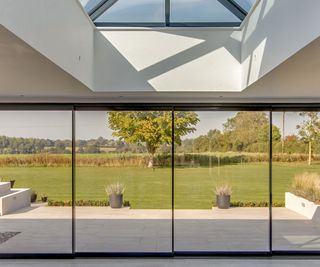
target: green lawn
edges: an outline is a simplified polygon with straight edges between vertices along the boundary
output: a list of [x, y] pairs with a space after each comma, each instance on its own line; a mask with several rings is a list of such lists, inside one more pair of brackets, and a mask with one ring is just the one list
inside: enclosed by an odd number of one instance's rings
[[[233, 187], [232, 201], [268, 201], [268, 164], [260, 163], [258, 164], [249, 164], [227, 165], [221, 167], [207, 168], [176, 168], [175, 173], [175, 207], [192, 209], [199, 208], [210, 208], [214, 197], [213, 189], [215, 184], [227, 182]], [[78, 200], [102, 200], [106, 198], [104, 188], [106, 184], [118, 181], [125, 183], [126, 189], [124, 199], [130, 201], [132, 208], [171, 208], [171, 168], [158, 168], [154, 170], [146, 168], [132, 167], [78, 167], [76, 171], [76, 195]], [[15, 187], [32, 187], [39, 195], [46, 192], [51, 200], [71, 200], [71, 168], [63, 167], [1, 167], [0, 176], [7, 180], [16, 179]], [[307, 171], [320, 173], [320, 165], [309, 166], [299, 163], [292, 164], [276, 163], [273, 166], [273, 193], [274, 201], [284, 201], [284, 192], [288, 190], [295, 174]]]

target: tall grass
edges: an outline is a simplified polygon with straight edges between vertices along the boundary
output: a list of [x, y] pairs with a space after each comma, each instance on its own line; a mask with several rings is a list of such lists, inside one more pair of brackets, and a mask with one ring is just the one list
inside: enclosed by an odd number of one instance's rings
[[[175, 166], [186, 167], [198, 167], [221, 166], [233, 164], [269, 162], [269, 158], [268, 153], [228, 153], [201, 153], [175, 154], [174, 158], [175, 162]], [[149, 156], [146, 154], [136, 154], [125, 153], [121, 154], [112, 154], [112, 157], [108, 154], [76, 154], [76, 163], [77, 167], [146, 167], [149, 161]], [[69, 167], [72, 163], [71, 155], [54, 154], [42, 153], [44, 154], [22, 155], [0, 155], [0, 167]], [[307, 162], [308, 155], [304, 154], [273, 154], [273, 162]], [[167, 167], [171, 166], [172, 162], [171, 154], [157, 154], [154, 158], [154, 165], [160, 167]], [[313, 155], [313, 162], [320, 162], [320, 155]]]
[[118, 157], [107, 157], [103, 156], [99, 157], [92, 157], [91, 155], [83, 156], [76, 156], [76, 163], [78, 167], [114, 167], [139, 166], [139, 167], [147, 165], [149, 157], [148, 156], [143, 154], [141, 155], [131, 155], [119, 154]]
[[315, 173], [311, 173], [305, 172], [304, 173], [296, 175], [293, 180], [292, 185], [292, 193], [293, 193], [298, 196], [308, 199], [310, 201], [320, 204], [320, 178], [319, 174]]
[[14, 155], [4, 156], [0, 157], [0, 167], [60, 167], [60, 166], [64, 167], [71, 166], [71, 158], [67, 156], [62, 155], [44, 154], [35, 154], [33, 155], [17, 155], [19, 156]]

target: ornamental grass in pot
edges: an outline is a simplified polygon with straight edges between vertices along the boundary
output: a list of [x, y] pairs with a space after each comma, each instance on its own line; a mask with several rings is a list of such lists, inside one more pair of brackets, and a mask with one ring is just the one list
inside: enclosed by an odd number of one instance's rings
[[105, 187], [106, 192], [109, 198], [109, 203], [111, 208], [121, 208], [123, 204], [123, 194], [125, 190], [125, 188], [124, 184], [117, 182], [118, 183], [111, 184]]
[[227, 184], [223, 184], [225, 185], [216, 186], [214, 192], [215, 190], [216, 196], [216, 204], [219, 209], [226, 209], [230, 208], [230, 202], [232, 191], [232, 187]]

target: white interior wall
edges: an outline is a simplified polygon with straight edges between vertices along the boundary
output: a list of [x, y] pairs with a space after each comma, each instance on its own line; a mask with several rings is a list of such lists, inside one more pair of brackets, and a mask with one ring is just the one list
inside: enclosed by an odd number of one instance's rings
[[2, 25], [57, 65], [89, 87], [93, 87], [93, 54], [94, 26], [85, 13], [77, 0], [0, 0], [0, 25]]
[[0, 25], [0, 100], [6, 101], [5, 98], [15, 98], [15, 101], [24, 101], [25, 98], [32, 97], [40, 97], [59, 98], [61, 102], [64, 97], [78, 96], [76, 97], [87, 96], [92, 91], [61, 68], [56, 65], [46, 57], [17, 37], [11, 32]]
[[313, 102], [319, 102], [320, 98], [320, 37], [319, 37], [295, 54], [269, 72], [244, 90], [241, 93], [242, 97], [247, 98], [265, 99], [269, 98], [276, 99], [283, 102], [295, 100], [295, 101], [302, 102], [311, 97]]
[[242, 50], [241, 49], [243, 68], [243, 77], [242, 88], [244, 89], [258, 80], [311, 42], [320, 36], [320, 21], [319, 17], [320, 11], [320, 0], [261, 0], [254, 11], [251, 15], [243, 29]]

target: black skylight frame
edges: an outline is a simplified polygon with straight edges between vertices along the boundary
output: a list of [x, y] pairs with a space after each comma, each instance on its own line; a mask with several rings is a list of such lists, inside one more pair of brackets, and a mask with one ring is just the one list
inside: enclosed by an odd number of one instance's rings
[[218, 0], [221, 4], [240, 20], [240, 22], [170, 22], [170, 0], [164, 0], [165, 6], [165, 23], [147, 23], [143, 22], [141, 23], [115, 22], [117, 23], [103, 22], [94, 22], [98, 18], [107, 10], [115, 4], [119, 0], [103, 0], [88, 12], [88, 14], [93, 22], [98, 27], [239, 27], [245, 18], [249, 13], [241, 7], [238, 3], [233, 0]]

